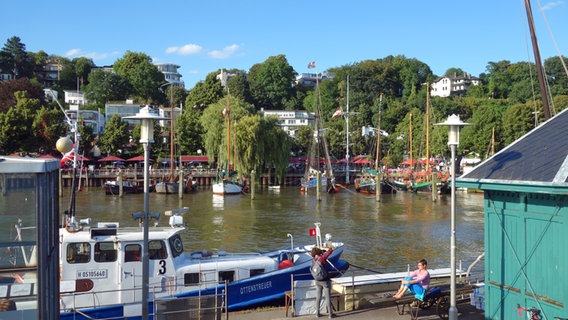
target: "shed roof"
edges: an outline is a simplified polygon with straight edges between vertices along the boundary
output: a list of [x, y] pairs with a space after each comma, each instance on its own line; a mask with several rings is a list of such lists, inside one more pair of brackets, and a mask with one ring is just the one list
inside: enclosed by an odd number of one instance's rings
[[568, 188], [568, 109], [567, 109], [548, 120], [477, 166], [471, 171], [456, 179], [456, 184], [470, 188], [474, 184], [481, 189], [495, 189], [489, 185], [499, 184], [516, 185], [522, 185], [526, 187], [536, 186], [541, 187]]

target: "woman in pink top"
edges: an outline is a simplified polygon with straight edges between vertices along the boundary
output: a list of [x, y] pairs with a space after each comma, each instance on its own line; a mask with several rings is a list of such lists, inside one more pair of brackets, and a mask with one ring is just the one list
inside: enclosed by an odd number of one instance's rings
[[423, 299], [425, 294], [429, 287], [430, 281], [430, 275], [426, 268], [427, 266], [427, 262], [425, 259], [421, 259], [418, 263], [418, 269], [414, 271], [408, 276], [403, 279], [400, 287], [397, 293], [392, 298], [398, 299], [402, 297], [407, 290], [415, 294], [415, 297], [421, 300]]

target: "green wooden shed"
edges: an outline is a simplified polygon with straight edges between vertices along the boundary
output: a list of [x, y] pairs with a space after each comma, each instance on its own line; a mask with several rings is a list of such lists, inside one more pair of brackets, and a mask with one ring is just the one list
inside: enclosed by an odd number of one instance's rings
[[479, 165], [470, 172], [456, 179], [456, 186], [482, 189], [484, 194], [485, 264], [485, 319], [526, 319], [526, 310], [531, 309], [540, 315], [537, 319], [568, 318], [568, 154], [568, 108], [547, 121]]

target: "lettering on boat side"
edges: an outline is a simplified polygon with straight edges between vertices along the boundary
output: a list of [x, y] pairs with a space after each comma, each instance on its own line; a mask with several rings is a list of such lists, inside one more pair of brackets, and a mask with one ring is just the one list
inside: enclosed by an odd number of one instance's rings
[[106, 279], [108, 276], [108, 270], [106, 269], [102, 269], [98, 270], [91, 270], [77, 271], [77, 279]]
[[267, 282], [263, 282], [248, 286], [245, 286], [240, 289], [240, 294], [246, 294], [251, 293], [255, 291], [261, 290], [265, 290], [271, 288], [272, 288], [272, 282], [270, 281], [265, 281]]

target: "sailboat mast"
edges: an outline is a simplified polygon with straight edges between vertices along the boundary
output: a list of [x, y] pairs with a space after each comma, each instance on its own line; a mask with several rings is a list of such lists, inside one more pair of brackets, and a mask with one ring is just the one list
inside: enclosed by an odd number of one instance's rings
[[378, 115], [377, 134], [377, 146], [375, 160], [375, 169], [378, 173], [379, 164], [380, 162], [379, 160], [380, 156], [380, 152], [381, 132], [381, 122], [382, 102], [382, 95], [381, 93], [379, 100], [379, 111]]
[[346, 184], [349, 184], [350, 180], [349, 173], [349, 156], [350, 158], [349, 149], [349, 98], [349, 74], [347, 77], [347, 97], [346, 110], [347, 112], [345, 116], [346, 122]]
[[426, 133], [426, 171], [430, 170], [429, 169], [429, 119], [429, 83], [427, 83], [426, 102], [426, 113], [425, 111], [426, 121], [425, 127]]
[[412, 113], [410, 113], [410, 125], [409, 134], [410, 152], [410, 168], [411, 174], [413, 171], [413, 154], [412, 156], [413, 151], [412, 132]]
[[545, 118], [547, 120], [551, 118], [551, 113], [549, 103], [548, 94], [546, 88], [545, 78], [540, 55], [539, 48], [534, 25], [534, 22], [530, 0], [524, 0], [531, 37], [531, 38], [537, 71], [537, 75], [539, 83]]
[[227, 102], [227, 175], [229, 174], [231, 163], [231, 151], [230, 146], [231, 130], [230, 125], [231, 127], [230, 114], [230, 91], [228, 87], [227, 88], [228, 93]]
[[174, 114], [173, 93], [173, 83], [170, 83], [170, 110], [171, 108], [170, 115], [171, 116], [170, 123], [170, 182], [173, 182], [174, 178], [174, 155], [175, 151], [174, 146], [175, 143], [174, 138]]

